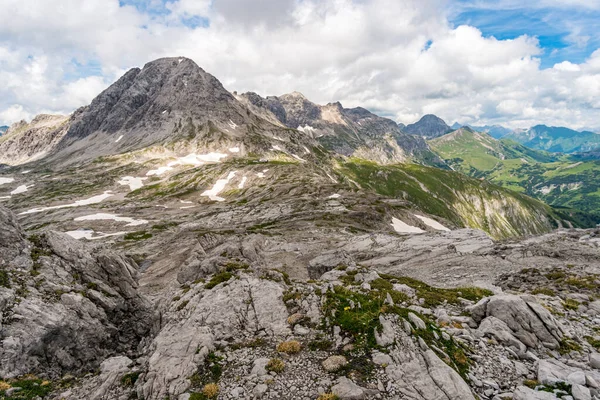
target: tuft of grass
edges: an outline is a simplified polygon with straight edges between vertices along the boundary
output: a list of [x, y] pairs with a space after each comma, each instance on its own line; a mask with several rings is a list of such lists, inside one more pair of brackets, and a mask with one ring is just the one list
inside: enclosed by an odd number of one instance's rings
[[560, 342], [559, 353], [563, 355], [571, 353], [572, 351], [581, 352], [582, 348], [578, 343], [572, 340], [564, 338]]
[[186, 301], [181, 302], [177, 307], [176, 310], [179, 311], [183, 310], [189, 303], [190, 302], [186, 300]]
[[273, 358], [271, 359], [270, 359], [265, 368], [268, 372], [269, 371], [277, 373], [281, 373], [285, 369], [285, 365], [284, 361], [278, 358]]
[[277, 351], [288, 354], [296, 354], [300, 352], [302, 348], [300, 342], [293, 340], [289, 341], [283, 342], [277, 345]]
[[319, 338], [309, 342], [307, 347], [312, 351], [328, 351], [332, 347], [334, 343], [332, 341], [325, 339]]
[[535, 389], [538, 385], [539, 387], [539, 382], [536, 380], [525, 380], [523, 383], [523, 385], [531, 389]]
[[573, 299], [567, 299], [561, 303], [564, 309], [569, 310], [577, 310], [580, 304], [579, 302]]
[[7, 271], [2, 268], [0, 268], [0, 287], [10, 288], [11, 286], [10, 282], [10, 278]]
[[216, 398], [219, 392], [219, 387], [217, 384], [213, 383], [208, 383], [210, 384], [206, 384], [202, 390], [202, 393], [209, 399], [211, 399]]
[[317, 400], [339, 400], [339, 397], [336, 395], [332, 393], [324, 393], [318, 396]]
[[424, 306], [432, 308], [445, 303], [454, 304], [459, 304], [461, 298], [476, 302], [485, 297], [494, 295], [490, 290], [476, 287], [467, 287], [452, 289], [435, 288], [425, 283], [415, 279], [407, 277], [397, 277], [390, 275], [381, 275], [381, 277], [393, 282], [404, 284], [416, 290], [418, 297], [424, 299]]
[[153, 235], [152, 234], [145, 231], [137, 231], [135, 232], [128, 233], [124, 236], [124, 240], [133, 241], [140, 241], [149, 239], [153, 237]]
[[216, 274], [214, 274], [210, 280], [205, 286], [206, 289], [212, 289], [221, 283], [229, 281], [233, 276], [234, 275], [230, 272], [226, 271], [223, 271]]
[[538, 288], [534, 289], [531, 293], [535, 295], [540, 294], [550, 296], [556, 296], [556, 295], [555, 291], [549, 288], [544, 287], [542, 288]]
[[586, 336], [585, 338], [591, 346], [598, 350], [600, 349], [600, 340], [594, 338], [590, 336]]

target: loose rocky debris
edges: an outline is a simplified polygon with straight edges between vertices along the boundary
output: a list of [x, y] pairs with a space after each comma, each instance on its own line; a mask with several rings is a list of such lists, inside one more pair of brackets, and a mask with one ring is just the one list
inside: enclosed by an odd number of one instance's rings
[[[27, 238], [10, 213], [0, 208], [0, 251], [1, 257], [0, 292], [2, 319], [0, 353], [0, 397], [11, 399], [209, 399], [415, 399], [419, 400], [508, 399], [600, 399], [600, 345], [596, 271], [567, 265], [537, 272], [525, 270], [511, 277], [502, 277], [492, 291], [476, 287], [438, 288], [415, 279], [385, 274], [356, 264], [340, 265], [307, 282], [292, 281], [287, 274], [230, 259], [206, 268], [201, 265], [180, 276], [180, 285], [153, 299], [154, 305], [137, 290], [138, 268], [133, 261], [106, 250], [91, 248], [65, 235], [50, 232]], [[586, 282], [579, 293], [570, 290], [574, 282]], [[545, 286], [554, 292], [537, 290]]]

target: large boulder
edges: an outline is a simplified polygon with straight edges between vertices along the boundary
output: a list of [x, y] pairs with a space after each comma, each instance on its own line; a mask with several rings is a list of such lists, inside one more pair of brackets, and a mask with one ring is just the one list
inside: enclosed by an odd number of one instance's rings
[[540, 344], [551, 349], [558, 349], [563, 335], [563, 329], [557, 320], [531, 296], [503, 295], [497, 295], [483, 299], [475, 305], [469, 308], [473, 319], [476, 323], [481, 324], [487, 317], [494, 317], [503, 322], [509, 327], [515, 337], [528, 347], [535, 348]]

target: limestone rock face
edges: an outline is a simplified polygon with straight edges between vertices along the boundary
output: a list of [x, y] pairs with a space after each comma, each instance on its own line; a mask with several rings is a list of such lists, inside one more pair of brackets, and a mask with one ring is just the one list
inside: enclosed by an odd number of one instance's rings
[[[551, 314], [531, 297], [511, 295], [499, 295], [484, 299], [470, 309], [474, 320], [479, 324], [488, 317], [493, 317], [505, 323], [510, 329], [516, 338], [528, 347], [535, 347], [540, 344], [548, 348], [555, 349], [559, 348], [559, 342], [563, 335], [563, 329]], [[505, 341], [511, 339], [505, 335], [510, 333], [504, 330]]]
[[60, 115], [51, 115], [41, 114], [36, 117], [29, 123], [23, 121], [16, 123], [9, 128], [5, 134], [0, 137], [0, 164], [15, 165], [33, 161], [41, 158], [48, 154], [58, 143], [66, 133], [69, 127], [69, 117]]
[[14, 377], [30, 373], [41, 373], [49, 377], [59, 377], [66, 373], [82, 373], [95, 368], [106, 358], [114, 354], [132, 352], [144, 336], [148, 335], [154, 318], [148, 302], [136, 292], [138, 272], [133, 261], [106, 250], [91, 251], [89, 247], [63, 234], [49, 232], [27, 240], [9, 212], [0, 207], [0, 252], [3, 262], [1, 268], [8, 278], [8, 284], [0, 287], [0, 313], [2, 317], [0, 351], [0, 375], [4, 377]]

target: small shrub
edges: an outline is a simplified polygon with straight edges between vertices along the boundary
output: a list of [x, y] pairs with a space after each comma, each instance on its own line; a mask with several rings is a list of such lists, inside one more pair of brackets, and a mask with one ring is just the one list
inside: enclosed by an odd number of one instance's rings
[[293, 340], [292, 341], [288, 341], [280, 343], [277, 347], [277, 351], [288, 354], [296, 354], [300, 352], [302, 347], [300, 343], [300, 342]]
[[177, 306], [177, 311], [181, 311], [182, 310], [188, 305], [189, 301], [184, 301]]
[[265, 368], [268, 372], [269, 371], [277, 373], [281, 373], [285, 369], [285, 365], [284, 361], [278, 358], [272, 358], [267, 364]]
[[208, 399], [216, 398], [219, 392], [219, 387], [217, 384], [213, 383], [208, 383], [210, 384], [205, 385], [202, 391], [202, 392]]
[[319, 351], [317, 350], [325, 351], [329, 350], [333, 345], [333, 342], [329, 340], [325, 339], [317, 339], [310, 342], [309, 341], [308, 348], [312, 351]]
[[0, 381], [0, 392], [5, 391], [11, 388], [11, 385], [4, 381]]
[[133, 387], [138, 379], [140, 375], [140, 372], [132, 372], [134, 373], [129, 373], [125, 375], [121, 378], [121, 382], [122, 386], [129, 387]]

